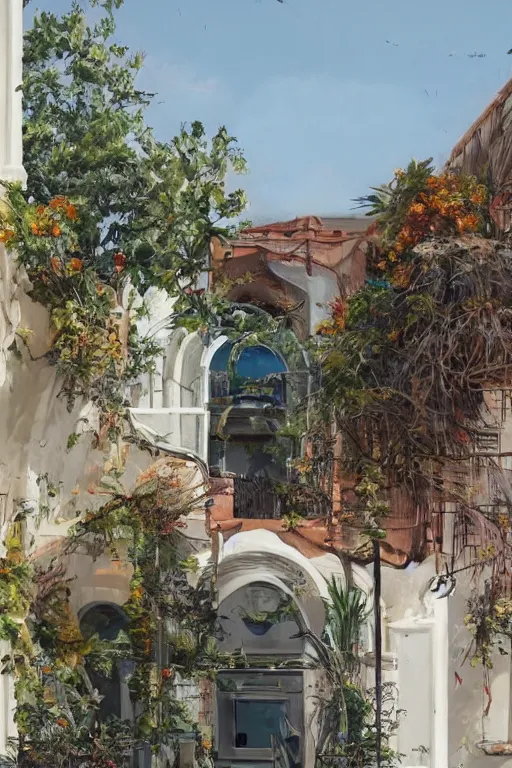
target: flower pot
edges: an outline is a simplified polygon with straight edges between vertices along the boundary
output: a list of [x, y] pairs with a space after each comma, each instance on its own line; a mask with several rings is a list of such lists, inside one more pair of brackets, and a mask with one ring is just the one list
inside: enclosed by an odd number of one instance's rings
[[243, 618], [243, 623], [252, 634], [257, 636], [261, 636], [266, 634], [270, 630], [273, 625], [270, 621], [266, 620], [262, 622], [254, 622], [247, 618]]

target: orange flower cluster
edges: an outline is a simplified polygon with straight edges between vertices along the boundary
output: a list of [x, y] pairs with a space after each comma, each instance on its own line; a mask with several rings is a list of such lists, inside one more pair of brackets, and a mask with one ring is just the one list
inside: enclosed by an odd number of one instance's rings
[[4, 243], [7, 246], [11, 245], [15, 242], [16, 238], [16, 233], [14, 229], [9, 225], [5, 224], [0, 229], [0, 243]]
[[77, 220], [77, 213], [76, 209], [74, 205], [70, 203], [69, 199], [63, 196], [57, 196], [51, 200], [48, 207], [53, 210], [58, 212], [62, 212], [69, 220]]
[[65, 220], [72, 221], [77, 221], [77, 214], [76, 207], [65, 197], [59, 196], [52, 199], [48, 205], [39, 205], [35, 208], [33, 219], [30, 226], [33, 235], [40, 237], [60, 237], [62, 234], [62, 225]]
[[400, 229], [388, 252], [381, 256], [376, 266], [380, 271], [392, 271], [394, 285], [404, 287], [404, 275], [402, 271], [395, 276], [396, 269], [394, 265], [403, 259], [404, 255], [427, 238], [437, 235], [449, 235], [476, 232], [482, 225], [482, 208], [487, 200], [487, 190], [474, 179], [445, 173], [438, 175], [433, 175], [428, 178], [424, 189], [418, 193], [408, 208]]

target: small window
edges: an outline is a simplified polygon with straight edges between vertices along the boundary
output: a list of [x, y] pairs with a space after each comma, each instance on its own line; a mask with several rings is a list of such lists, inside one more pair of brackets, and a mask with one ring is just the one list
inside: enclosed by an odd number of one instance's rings
[[235, 699], [235, 747], [249, 749], [272, 749], [272, 737], [280, 737], [285, 732], [287, 702], [283, 700], [257, 700]]
[[277, 353], [265, 346], [259, 345], [244, 348], [233, 362], [231, 375], [230, 371], [230, 360], [233, 349], [233, 344], [225, 343], [214, 355], [210, 366], [212, 383], [212, 397], [237, 396], [243, 398], [254, 398], [272, 401], [284, 404], [285, 394], [284, 375], [287, 371], [286, 365]]

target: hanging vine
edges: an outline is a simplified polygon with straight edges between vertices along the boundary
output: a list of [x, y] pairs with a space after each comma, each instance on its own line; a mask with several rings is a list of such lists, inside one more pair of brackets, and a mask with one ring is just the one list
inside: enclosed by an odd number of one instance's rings
[[[183, 731], [197, 731], [196, 757], [201, 765], [210, 752], [184, 704], [177, 700], [175, 686], [177, 678], [211, 677], [216, 667], [229, 662], [217, 653], [215, 638], [215, 615], [207, 572], [200, 577], [199, 584], [191, 587], [186, 576], [194, 561], [179, 559], [183, 544], [176, 540], [183, 519], [205, 499], [183, 474], [177, 460], [161, 459], [139, 478], [132, 493], [126, 494], [121, 488], [108, 490], [110, 498], [99, 510], [87, 512], [68, 537], [64, 554], [86, 552], [95, 558], [104, 552], [118, 558], [118, 548], [129, 541], [127, 561], [132, 568], [129, 599], [123, 608], [129, 620], [127, 635], [120, 634], [115, 641], [101, 641], [98, 636], [84, 637], [69, 604], [70, 586], [62, 562], [41, 570], [25, 560], [18, 539], [12, 533], [7, 542], [8, 552], [0, 567], [0, 638], [12, 641], [12, 652], [4, 660], [4, 671], [14, 674], [17, 705], [15, 718], [19, 734], [17, 765], [39, 768], [74, 765], [116, 768], [131, 765], [133, 750], [145, 746], [157, 753], [166, 745], [177, 753], [177, 739]], [[90, 682], [89, 669], [108, 677], [121, 659], [132, 662], [133, 670], [128, 682], [134, 714], [133, 721], [103, 720], [97, 715], [101, 698]], [[167, 659], [159, 658], [156, 648], [167, 649]]]

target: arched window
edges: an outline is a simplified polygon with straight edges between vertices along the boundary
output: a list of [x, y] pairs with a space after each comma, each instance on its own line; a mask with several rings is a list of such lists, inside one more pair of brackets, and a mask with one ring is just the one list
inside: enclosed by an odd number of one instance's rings
[[[116, 717], [120, 719], [131, 719], [132, 711], [127, 681], [133, 665], [130, 661], [120, 661], [115, 663], [110, 677], [102, 674], [91, 667], [86, 669], [92, 684], [103, 698], [100, 704], [99, 716], [103, 721], [111, 717]], [[90, 606], [83, 611], [80, 618], [81, 631], [86, 639], [97, 635], [101, 640], [110, 641], [122, 641], [121, 633], [127, 633], [128, 625], [128, 619], [122, 610], [115, 604], [105, 603]]]
[[[239, 352], [233, 349], [233, 344], [227, 342], [216, 351], [210, 364], [212, 397], [219, 397], [232, 396], [242, 399], [246, 398], [272, 401], [281, 404], [285, 404], [285, 384], [284, 375], [287, 371], [287, 367], [281, 357], [273, 350], [263, 345], [257, 345], [245, 347]], [[233, 362], [230, 367], [230, 358]]]

